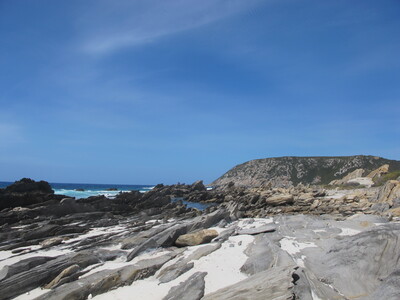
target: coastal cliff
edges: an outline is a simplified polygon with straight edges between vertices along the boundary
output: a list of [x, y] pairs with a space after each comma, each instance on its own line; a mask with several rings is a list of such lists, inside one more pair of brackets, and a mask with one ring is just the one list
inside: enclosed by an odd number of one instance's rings
[[221, 186], [232, 182], [238, 186], [245, 186], [254, 187], [269, 184], [274, 187], [286, 187], [296, 185], [300, 183], [305, 184], [314, 184], [323, 185], [342, 178], [348, 174], [358, 169], [362, 169], [365, 174], [373, 171], [383, 165], [388, 165], [391, 172], [400, 170], [400, 161], [386, 159], [381, 157], [360, 155], [354, 156], [318, 157], [286, 157], [268, 158], [252, 160], [236, 166], [210, 184], [213, 186]]

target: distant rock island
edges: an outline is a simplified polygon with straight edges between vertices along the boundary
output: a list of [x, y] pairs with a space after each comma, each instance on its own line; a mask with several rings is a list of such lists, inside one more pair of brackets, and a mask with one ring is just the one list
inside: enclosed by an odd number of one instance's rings
[[273, 187], [287, 187], [294, 186], [300, 183], [305, 184], [323, 185], [328, 184], [335, 180], [339, 180], [352, 172], [358, 170], [358, 177], [366, 176], [371, 172], [382, 166], [387, 165], [387, 173], [392, 172], [400, 171], [400, 161], [387, 159], [375, 156], [356, 155], [354, 156], [320, 157], [297, 157], [293, 156], [285, 157], [268, 158], [252, 160], [236, 166], [210, 184], [213, 186], [221, 186], [232, 182], [237, 186], [260, 187], [258, 186], [269, 185]]

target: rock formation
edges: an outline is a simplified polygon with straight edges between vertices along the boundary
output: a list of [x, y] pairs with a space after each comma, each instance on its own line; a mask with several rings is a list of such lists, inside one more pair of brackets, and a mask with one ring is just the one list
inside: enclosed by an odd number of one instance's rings
[[[400, 292], [400, 244], [400, 181], [390, 180], [381, 186], [366, 188], [330, 189], [326, 187], [300, 184], [290, 187], [274, 187], [268, 184], [258, 187], [245, 187], [231, 182], [208, 191], [200, 180], [193, 184], [159, 185], [147, 193], [132, 192], [122, 193], [111, 199], [101, 196], [82, 199], [65, 198], [61, 200], [41, 182], [40, 189], [35, 182], [24, 180], [9, 189], [2, 190], [3, 195], [36, 195], [34, 203], [27, 202], [18, 207], [8, 206], [0, 212], [0, 300], [8, 300], [23, 294], [26, 299], [105, 299], [137, 297], [143, 299], [324, 299], [397, 299]], [[200, 202], [209, 207], [202, 211], [186, 207], [182, 201]], [[28, 189], [24, 184], [34, 187]]]
[[274, 187], [283, 187], [294, 186], [300, 183], [305, 184], [327, 184], [334, 180], [341, 179], [348, 174], [358, 169], [363, 169], [366, 174], [386, 164], [389, 166], [390, 171], [400, 170], [400, 161], [390, 160], [374, 156], [370, 156], [356, 155], [358, 156], [336, 157], [287, 157], [269, 158], [253, 160], [236, 166], [227, 172], [211, 184], [213, 186], [221, 186], [232, 182], [236, 185], [248, 186], [253, 187], [266, 185], [270, 185]]

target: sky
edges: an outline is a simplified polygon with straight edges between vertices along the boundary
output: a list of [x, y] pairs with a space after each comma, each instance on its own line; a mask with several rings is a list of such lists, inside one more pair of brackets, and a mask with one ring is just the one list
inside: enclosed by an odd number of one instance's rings
[[13, 181], [25, 177], [53, 182], [143, 184], [190, 182], [201, 179], [209, 183], [237, 164], [253, 159], [280, 156], [332, 156], [365, 154], [400, 160], [400, 2], [396, 0], [337, 0], [333, 1], [307, 0], [141, 0], [83, 0], [0, 0], [0, 181]]

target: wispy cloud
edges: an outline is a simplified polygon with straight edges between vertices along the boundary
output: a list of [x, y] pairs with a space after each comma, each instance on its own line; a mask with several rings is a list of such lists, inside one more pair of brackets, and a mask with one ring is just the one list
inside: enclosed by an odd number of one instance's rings
[[124, 47], [136, 46], [155, 41], [163, 37], [209, 24], [246, 10], [251, 10], [259, 0], [242, 1], [240, 0], [205, 0], [201, 1], [193, 0], [173, 0], [169, 1], [155, 0], [148, 1], [120, 1], [116, 2], [104, 1], [95, 1], [95, 8], [81, 16], [78, 23], [79, 29], [83, 34], [82, 48], [84, 52], [91, 54], [106, 54]]

